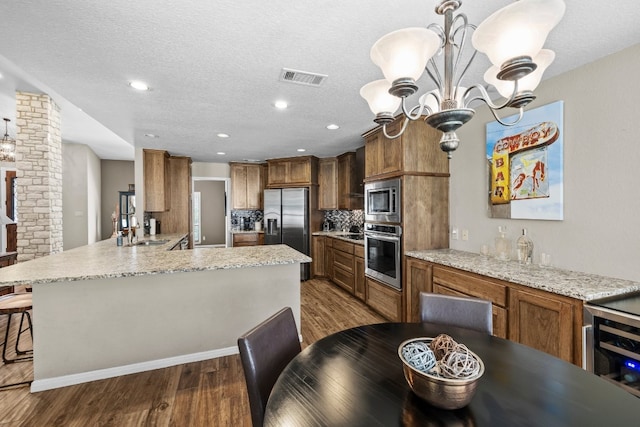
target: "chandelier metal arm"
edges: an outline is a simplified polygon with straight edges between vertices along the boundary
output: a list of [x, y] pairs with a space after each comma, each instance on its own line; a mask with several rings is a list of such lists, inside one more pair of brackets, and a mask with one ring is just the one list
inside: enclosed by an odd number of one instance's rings
[[477, 84], [472, 86], [465, 91], [465, 99], [470, 92], [474, 89], [479, 91], [481, 95], [472, 97], [465, 101], [465, 107], [469, 106], [473, 101], [478, 100], [484, 102], [489, 108], [495, 119], [501, 124], [505, 126], [512, 126], [518, 123], [522, 119], [524, 112], [524, 106], [519, 107], [519, 116], [512, 122], [506, 122], [497, 115], [497, 111], [510, 106], [518, 91], [518, 83], [517, 79], [514, 83], [514, 90], [511, 96], [506, 101], [501, 104], [494, 104], [491, 100], [484, 86]]
[[403, 122], [403, 124], [399, 132], [395, 135], [389, 135], [387, 132], [387, 124], [384, 124], [382, 128], [384, 136], [389, 139], [395, 139], [401, 136], [404, 132], [409, 122], [409, 118], [407, 116]]

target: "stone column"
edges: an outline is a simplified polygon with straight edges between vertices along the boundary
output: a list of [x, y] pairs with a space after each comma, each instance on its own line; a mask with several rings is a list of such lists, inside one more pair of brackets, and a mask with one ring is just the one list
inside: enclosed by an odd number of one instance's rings
[[17, 208], [18, 216], [17, 241], [18, 261], [24, 261], [63, 251], [62, 190], [62, 153], [59, 108], [48, 95], [22, 92], [16, 92], [16, 128]]

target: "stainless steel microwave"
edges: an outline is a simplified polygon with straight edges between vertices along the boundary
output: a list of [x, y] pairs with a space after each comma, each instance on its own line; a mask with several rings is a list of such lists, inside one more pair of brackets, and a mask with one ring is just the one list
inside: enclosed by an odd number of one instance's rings
[[384, 222], [401, 223], [401, 179], [391, 179], [389, 180], [373, 182], [365, 184], [365, 198], [364, 202], [365, 214], [365, 221], [372, 222]]

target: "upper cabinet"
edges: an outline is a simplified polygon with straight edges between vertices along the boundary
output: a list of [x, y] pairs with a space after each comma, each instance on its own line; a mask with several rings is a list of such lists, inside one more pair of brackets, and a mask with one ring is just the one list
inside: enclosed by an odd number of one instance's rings
[[265, 168], [264, 164], [230, 163], [232, 194], [232, 209], [250, 209], [254, 210], [263, 208], [263, 192], [265, 184]]
[[319, 160], [319, 184], [318, 209], [323, 210], [334, 210], [338, 209], [338, 158], [324, 158]]
[[268, 183], [267, 187], [273, 188], [290, 187], [309, 186], [318, 184], [318, 159], [314, 156], [302, 156], [298, 157], [267, 160], [268, 166]]
[[338, 209], [344, 209], [348, 210], [363, 209], [364, 200], [363, 195], [362, 171], [363, 165], [359, 164], [358, 159], [362, 164], [362, 160], [358, 158], [356, 152], [348, 152], [338, 156]]
[[[449, 165], [446, 153], [440, 149], [439, 144], [442, 133], [432, 128], [421, 120], [410, 121], [403, 135], [394, 139], [385, 137], [382, 127], [378, 127], [364, 134], [365, 144], [365, 180], [383, 179], [404, 174], [418, 174], [449, 175]], [[392, 136], [397, 134], [402, 127], [404, 116], [400, 115], [393, 123], [387, 125], [387, 134]]]
[[163, 212], [169, 209], [171, 193], [169, 183], [169, 153], [165, 151], [161, 150], [143, 149], [143, 165], [145, 210], [151, 212]]

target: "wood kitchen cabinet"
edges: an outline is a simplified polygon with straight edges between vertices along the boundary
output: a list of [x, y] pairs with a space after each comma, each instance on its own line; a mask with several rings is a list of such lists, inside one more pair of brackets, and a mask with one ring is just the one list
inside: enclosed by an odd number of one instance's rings
[[402, 309], [402, 292], [394, 289], [387, 285], [381, 283], [369, 277], [366, 277], [366, 304], [390, 321], [397, 322], [402, 321], [403, 314]]
[[319, 169], [318, 176], [319, 186], [318, 209], [323, 210], [338, 210], [338, 158], [324, 158], [319, 160]]
[[503, 338], [507, 338], [507, 299], [508, 285], [497, 280], [455, 269], [439, 266], [432, 267], [432, 278], [433, 292], [446, 295], [468, 297], [475, 297], [491, 301], [492, 305], [493, 322], [493, 335]]
[[325, 242], [325, 272], [326, 276], [329, 280], [333, 281], [334, 273], [334, 269], [333, 264], [334, 258], [333, 243], [335, 239], [326, 237]]
[[265, 185], [265, 166], [261, 164], [247, 163], [235, 163], [230, 163], [230, 169], [232, 193], [232, 209], [247, 210], [252, 210], [263, 209], [263, 192]]
[[406, 305], [405, 321], [410, 322], [418, 322], [421, 320], [420, 311], [420, 292], [433, 292], [432, 273], [432, 265], [426, 262], [410, 257], [406, 257], [405, 266], [405, 307]]
[[405, 321], [419, 321], [419, 292], [431, 292], [456, 296], [467, 296], [485, 299], [492, 302], [493, 320], [493, 334], [534, 348], [580, 366], [582, 362], [582, 301], [548, 292], [429, 262], [406, 256], [405, 295]]
[[363, 192], [361, 177], [359, 180], [357, 172], [360, 168], [357, 164], [355, 152], [347, 152], [337, 157], [338, 163], [338, 209], [352, 210], [359, 209], [363, 209], [364, 198], [354, 196], [355, 194]]
[[312, 277], [325, 277], [326, 273], [325, 270], [325, 244], [326, 238], [323, 236], [312, 236]]
[[263, 245], [264, 243], [264, 234], [256, 232], [254, 233], [233, 233], [232, 247], [237, 247], [250, 246]]
[[333, 281], [351, 294], [354, 295], [354, 266], [353, 243], [346, 242], [338, 239], [334, 239], [333, 246]]
[[581, 341], [576, 338], [582, 324], [582, 317], [577, 321], [577, 312], [582, 313], [582, 303], [576, 300], [533, 289], [511, 289], [509, 303], [509, 339], [545, 352], [580, 366], [581, 362], [580, 351], [577, 347], [581, 346]]
[[[191, 240], [192, 219], [192, 199], [191, 201], [192, 187], [191, 158], [183, 156], [169, 156], [167, 161], [168, 165], [166, 176], [168, 180], [167, 187], [167, 192], [171, 195], [167, 208], [164, 212], [157, 212], [153, 215], [162, 225], [162, 233], [189, 233]], [[193, 246], [190, 239], [189, 248]], [[145, 186], [145, 196], [147, 193]]]
[[143, 166], [145, 211], [152, 212], [163, 212], [169, 209], [171, 197], [169, 178], [169, 153], [165, 151], [161, 150], [143, 149]]
[[318, 158], [314, 156], [302, 156], [297, 157], [278, 159], [273, 159], [267, 160], [268, 174], [268, 187], [273, 188], [309, 186], [318, 184]]
[[362, 301], [366, 301], [366, 279], [365, 275], [364, 252], [364, 246], [354, 244], [354, 295]]
[[[449, 166], [447, 155], [439, 148], [439, 143], [442, 133], [432, 128], [422, 120], [417, 120], [409, 123], [403, 135], [395, 139], [389, 139], [384, 136], [383, 129], [379, 126], [364, 134], [365, 144], [365, 179], [381, 179], [404, 174], [449, 174]], [[387, 126], [387, 134], [396, 135], [401, 128], [405, 116], [399, 115], [396, 120]]]

